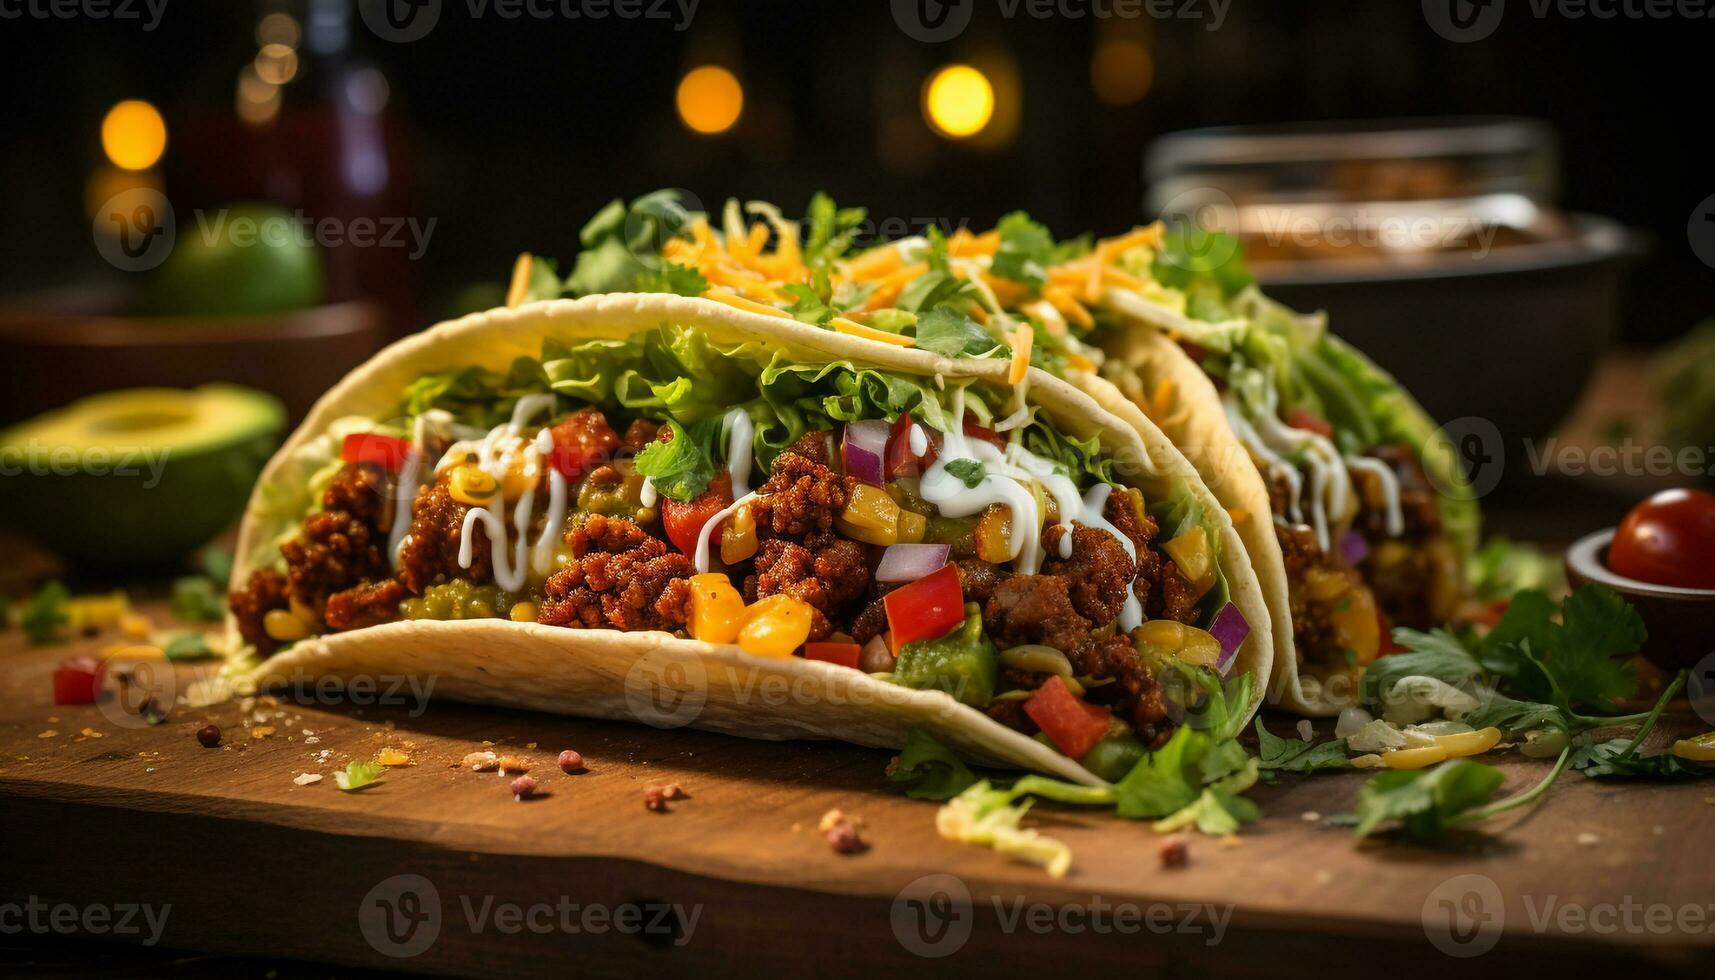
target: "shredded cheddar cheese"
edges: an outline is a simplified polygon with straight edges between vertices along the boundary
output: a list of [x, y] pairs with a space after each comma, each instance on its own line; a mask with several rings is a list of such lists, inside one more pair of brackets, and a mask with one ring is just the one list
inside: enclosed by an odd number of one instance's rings
[[741, 310], [779, 318], [792, 319], [791, 315], [782, 309], [753, 301], [726, 290], [710, 289], [701, 294], [703, 298], [717, 301]]
[[1026, 378], [1030, 364], [1030, 358], [1034, 333], [1029, 323], [1019, 325], [1014, 335], [1012, 359], [1008, 376], [1008, 383], [1015, 385], [1020, 384]]
[[867, 326], [843, 317], [835, 317], [830, 321], [830, 325], [837, 332], [901, 347], [911, 347], [916, 344], [913, 338]]
[[515, 262], [510, 281], [505, 303], [507, 308], [516, 308], [522, 304], [527, 294], [532, 270], [533, 261], [531, 253], [520, 253]]

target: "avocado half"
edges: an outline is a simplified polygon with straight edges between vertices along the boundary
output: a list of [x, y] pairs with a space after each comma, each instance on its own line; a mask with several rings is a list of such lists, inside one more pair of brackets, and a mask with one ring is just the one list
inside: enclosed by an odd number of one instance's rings
[[231, 385], [211, 384], [192, 390], [152, 388], [115, 391], [88, 397], [0, 432], [0, 521], [34, 538], [81, 568], [111, 568], [162, 565], [180, 560], [221, 532], [241, 513], [263, 465], [278, 443], [286, 420], [283, 405], [267, 394]]

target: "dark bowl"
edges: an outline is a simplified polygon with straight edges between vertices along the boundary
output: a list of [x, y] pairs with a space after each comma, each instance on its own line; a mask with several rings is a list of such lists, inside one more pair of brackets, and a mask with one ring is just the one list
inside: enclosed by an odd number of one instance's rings
[[1581, 537], [1565, 554], [1565, 567], [1569, 584], [1574, 588], [1590, 583], [1602, 583], [1614, 589], [1637, 609], [1648, 631], [1648, 637], [1641, 652], [1653, 663], [1669, 671], [1692, 667], [1715, 652], [1715, 589], [1695, 589], [1658, 585], [1620, 576], [1607, 566], [1607, 552], [1616, 531], [1610, 528]]
[[1510, 459], [1525, 440], [1548, 435], [1571, 412], [1617, 327], [1624, 273], [1641, 248], [1636, 238], [1614, 222], [1591, 216], [1567, 216], [1574, 234], [1570, 239], [1497, 248], [1482, 258], [1451, 253], [1411, 263], [1370, 260], [1318, 261], [1260, 264], [1255, 269], [1264, 291], [1295, 309], [1326, 310], [1331, 330], [1364, 351], [1398, 379], [1440, 421], [1474, 416], [1492, 422], [1504, 439]]
[[9, 382], [0, 392], [0, 428], [104, 390], [141, 387], [191, 388], [213, 381], [228, 382], [271, 393], [286, 406], [290, 424], [299, 421], [316, 399], [387, 341], [386, 320], [378, 304], [349, 301], [283, 313], [219, 317], [136, 317], [119, 315], [126, 302], [122, 292], [86, 288], [0, 299], [0, 348], [4, 348]]

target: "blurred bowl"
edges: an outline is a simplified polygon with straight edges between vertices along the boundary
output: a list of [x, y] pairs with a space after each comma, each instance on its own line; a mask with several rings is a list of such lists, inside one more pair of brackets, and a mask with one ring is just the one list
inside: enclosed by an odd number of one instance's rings
[[122, 292], [84, 288], [0, 299], [0, 346], [5, 348], [10, 383], [0, 390], [0, 428], [61, 406], [77, 398], [107, 390], [150, 386], [188, 388], [215, 381], [229, 382], [271, 393], [286, 406], [290, 423], [300, 420], [318, 397], [387, 341], [382, 307], [368, 302], [345, 302], [285, 313], [236, 317], [132, 317], [120, 315], [127, 299]]
[[1715, 590], [1672, 587], [1639, 581], [1617, 574], [1608, 567], [1607, 554], [1616, 529], [1610, 528], [1585, 536], [1568, 549], [1565, 560], [1568, 582], [1575, 589], [1589, 583], [1600, 583], [1610, 586], [1635, 607], [1644, 621], [1648, 636], [1641, 652], [1653, 663], [1670, 672], [1692, 667], [1715, 652]]
[[1260, 264], [1253, 271], [1268, 294], [1294, 308], [1327, 311], [1331, 329], [1366, 352], [1392, 374], [1440, 421], [1473, 416], [1493, 421], [1511, 451], [1523, 441], [1550, 434], [1571, 412], [1615, 331], [1619, 318], [1625, 272], [1642, 250], [1638, 240], [1617, 223], [1594, 216], [1568, 214], [1569, 238], [1497, 248], [1483, 256], [1454, 252], [1403, 263], [1359, 259]]

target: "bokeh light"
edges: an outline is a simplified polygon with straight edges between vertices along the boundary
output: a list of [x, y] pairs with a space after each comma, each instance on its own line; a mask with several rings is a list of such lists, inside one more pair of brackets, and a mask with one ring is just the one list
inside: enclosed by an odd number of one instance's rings
[[145, 170], [155, 165], [164, 153], [167, 140], [166, 126], [160, 113], [152, 104], [141, 100], [124, 100], [109, 109], [101, 125], [101, 139], [105, 154], [114, 165], [129, 170]]
[[1090, 72], [1092, 87], [1099, 99], [1110, 105], [1123, 106], [1137, 103], [1147, 95], [1152, 85], [1154, 68], [1152, 54], [1147, 44], [1140, 40], [1129, 38], [1114, 38], [1099, 44], [1092, 59]]
[[711, 64], [695, 68], [686, 74], [679, 84], [676, 97], [678, 114], [685, 125], [694, 131], [708, 135], [716, 135], [732, 128], [742, 114], [744, 103], [743, 89], [737, 77], [728, 69]]
[[923, 108], [926, 121], [938, 132], [947, 137], [958, 139], [970, 137], [982, 131], [993, 117], [995, 105], [994, 89], [988, 77], [974, 67], [964, 64], [953, 64], [942, 67], [933, 74], [924, 87]]

